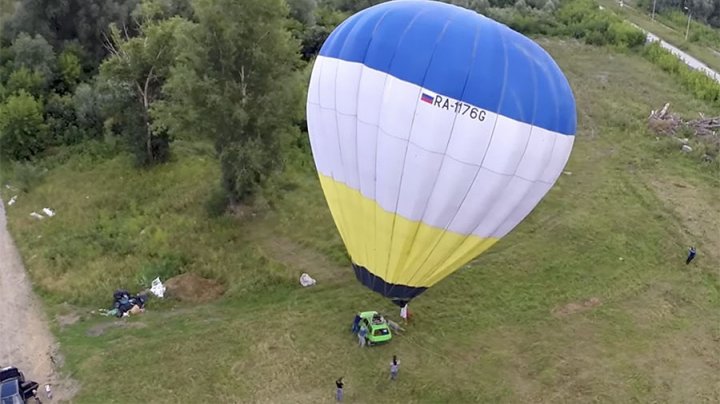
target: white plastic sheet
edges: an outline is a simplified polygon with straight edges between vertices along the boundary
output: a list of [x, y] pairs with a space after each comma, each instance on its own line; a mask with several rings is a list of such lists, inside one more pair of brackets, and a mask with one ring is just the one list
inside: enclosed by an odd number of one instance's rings
[[300, 284], [304, 287], [306, 287], [311, 286], [316, 284], [316, 280], [311, 277], [306, 273], [303, 273], [300, 277]]
[[150, 291], [155, 295], [158, 297], [163, 298], [166, 289], [164, 285], [162, 283], [159, 277], [156, 277], [152, 282]]

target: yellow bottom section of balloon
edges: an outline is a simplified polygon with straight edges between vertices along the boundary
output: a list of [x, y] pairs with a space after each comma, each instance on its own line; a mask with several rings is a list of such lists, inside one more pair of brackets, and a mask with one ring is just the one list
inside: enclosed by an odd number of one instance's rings
[[364, 267], [387, 282], [416, 287], [430, 287], [479, 255], [497, 242], [498, 238], [484, 238], [459, 234], [430, 226], [424, 223], [407, 219], [382, 209], [378, 203], [364, 196], [358, 191], [321, 174], [320, 181], [334, 220], [353, 262]]

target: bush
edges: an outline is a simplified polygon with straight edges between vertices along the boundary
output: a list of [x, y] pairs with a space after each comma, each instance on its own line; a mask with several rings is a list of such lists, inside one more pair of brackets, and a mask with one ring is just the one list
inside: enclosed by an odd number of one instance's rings
[[18, 162], [13, 165], [12, 170], [14, 174], [13, 177], [14, 184], [23, 192], [27, 193], [33, 188], [42, 182], [47, 171], [47, 170], [31, 163], [27, 162]]
[[246, 202], [259, 188], [259, 184], [263, 183], [266, 177], [267, 169], [272, 157], [267, 155], [261, 141], [254, 139], [249, 139], [244, 142], [233, 142], [226, 145], [221, 153], [220, 158], [222, 173], [223, 187], [233, 198], [232, 202]]
[[599, 46], [611, 45], [622, 48], [635, 48], [641, 46], [645, 43], [645, 34], [618, 17], [600, 9], [594, 0], [566, 0], [558, 3], [551, 1], [543, 3], [542, 8], [534, 8], [542, 2], [531, 3], [531, 7], [524, 2], [517, 2], [514, 8], [490, 8], [487, 12], [488, 16], [525, 35], [540, 35], [567, 36], [582, 40], [587, 44]]
[[183, 254], [171, 253], [163, 254], [142, 266], [136, 277], [136, 282], [139, 287], [149, 287], [153, 279], [160, 277], [162, 281], [166, 280], [182, 273], [185, 266], [190, 263], [190, 259]]
[[68, 145], [77, 143], [83, 140], [84, 136], [82, 129], [78, 126], [75, 112], [75, 108], [72, 97], [67, 95], [63, 96], [53, 93], [48, 98], [45, 107], [45, 122], [47, 123], [49, 132], [48, 145]]
[[692, 92], [695, 97], [715, 104], [720, 106], [720, 83], [719, 83], [702, 72], [691, 68], [669, 51], [663, 48], [657, 43], [653, 43], [645, 47], [642, 53], [649, 60], [661, 68], [677, 77], [683, 86]]
[[593, 0], [576, 0], [572, 1], [565, 1], [555, 13], [557, 20], [561, 27], [559, 33], [581, 39], [592, 45], [611, 45], [623, 48], [635, 48], [641, 46], [645, 43], [645, 34], [640, 30], [632, 26], [615, 15], [599, 9], [598, 4]]
[[72, 99], [78, 124], [84, 131], [86, 136], [92, 138], [96, 138], [101, 136], [103, 132], [103, 120], [101, 106], [101, 101], [98, 96], [95, 89], [86, 83], [81, 83], [75, 89]]
[[524, 9], [524, 11], [520, 11], [510, 8], [490, 8], [486, 11], [488, 16], [506, 25], [514, 30], [522, 33], [526, 35], [555, 35], [560, 31], [557, 22], [552, 13], [547, 11], [529, 8]]
[[205, 203], [206, 210], [209, 217], [214, 218], [222, 216], [226, 212], [229, 202], [229, 196], [226, 190], [222, 187], [218, 187], [212, 191], [209, 196]]
[[45, 149], [47, 142], [47, 126], [44, 121], [42, 113], [42, 106], [35, 98], [24, 90], [20, 90], [17, 95], [11, 95], [0, 108], [0, 151], [4, 157], [19, 160], [28, 160]]
[[610, 41], [614, 44], [626, 48], [635, 48], [644, 45], [646, 41], [646, 35], [641, 31], [635, 28], [626, 22], [622, 21], [620, 22], [615, 22], [611, 23], [608, 30], [610, 35]]

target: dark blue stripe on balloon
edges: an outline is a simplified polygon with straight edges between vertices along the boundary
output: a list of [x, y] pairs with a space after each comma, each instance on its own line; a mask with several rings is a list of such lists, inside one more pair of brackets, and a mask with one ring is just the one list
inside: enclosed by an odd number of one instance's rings
[[402, 307], [411, 300], [428, 289], [425, 287], [415, 287], [390, 283], [375, 275], [363, 266], [352, 264], [357, 280], [363, 285], [385, 297], [389, 298], [398, 306]]
[[[567, 79], [550, 55], [535, 42], [503, 25], [474, 12], [452, 5], [435, 1], [404, 0], [387, 2], [366, 9], [350, 17], [336, 28], [321, 48], [320, 55], [359, 63], [431, 90], [442, 95], [466, 102], [513, 119], [567, 135], [574, 135], [576, 130], [575, 100]], [[477, 34], [478, 38], [476, 57], [472, 56]]]

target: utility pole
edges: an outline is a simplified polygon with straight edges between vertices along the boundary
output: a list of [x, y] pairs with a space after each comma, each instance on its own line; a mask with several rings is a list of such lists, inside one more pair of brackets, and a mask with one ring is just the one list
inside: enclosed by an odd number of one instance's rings
[[653, 22], [655, 19], [656, 1], [658, 0], [653, 0], [653, 4], [652, 17]]
[[688, 20], [686, 32], [685, 38], [686, 42], [688, 40], [689, 32], [691, 17], [691, 13], [690, 9], [686, 6], [683, 8], [688, 11]]

